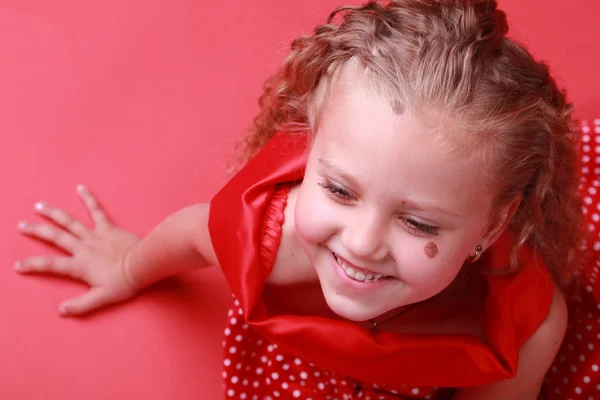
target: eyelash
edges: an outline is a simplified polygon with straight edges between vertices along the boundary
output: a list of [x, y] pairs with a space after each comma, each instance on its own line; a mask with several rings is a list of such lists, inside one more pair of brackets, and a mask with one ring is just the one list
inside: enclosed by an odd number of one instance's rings
[[[417, 236], [425, 237], [438, 236], [440, 228], [439, 227], [422, 223], [409, 218], [400, 218], [411, 233]], [[335, 201], [346, 205], [354, 200], [351, 194], [341, 187], [335, 185], [329, 181], [318, 182], [319, 186], [324, 189], [327, 195]]]
[[352, 196], [349, 192], [342, 188], [335, 185], [328, 181], [320, 182], [319, 181], [318, 185], [325, 190], [329, 197], [336, 201], [341, 202], [348, 202], [353, 200]]
[[413, 230], [412, 234], [428, 237], [435, 236], [439, 236], [439, 232], [440, 228], [436, 226], [421, 223], [411, 219], [406, 218], [402, 218], [409, 229]]

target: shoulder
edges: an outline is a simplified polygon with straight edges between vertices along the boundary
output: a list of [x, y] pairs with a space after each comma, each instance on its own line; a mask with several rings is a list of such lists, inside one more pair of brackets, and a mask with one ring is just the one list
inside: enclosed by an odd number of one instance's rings
[[526, 343], [522, 348], [526, 350], [542, 350], [545, 352], [552, 349], [558, 351], [566, 330], [568, 314], [566, 302], [564, 296], [558, 287], [554, 286], [554, 291], [551, 306], [547, 317], [534, 334]]
[[565, 300], [561, 291], [555, 286], [552, 300], [549, 312], [546, 318], [535, 332], [519, 350], [519, 360], [517, 373], [514, 378], [479, 387], [460, 390], [454, 400], [472, 400], [484, 398], [489, 400], [510, 398], [517, 400], [536, 400], [545, 375], [550, 367], [558, 352], [566, 331], [568, 314]]
[[568, 313], [565, 299], [562, 293], [558, 287], [554, 286], [553, 297], [548, 315], [536, 331], [522, 347], [519, 352], [519, 368], [517, 374], [516, 379], [522, 382], [533, 381], [537, 381], [541, 386], [541, 381], [554, 360], [558, 352], [565, 334], [567, 326]]

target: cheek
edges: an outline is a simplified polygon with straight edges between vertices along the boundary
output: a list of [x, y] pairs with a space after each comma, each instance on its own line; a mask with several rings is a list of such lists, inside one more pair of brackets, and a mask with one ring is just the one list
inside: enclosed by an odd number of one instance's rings
[[294, 213], [294, 218], [296, 233], [300, 241], [305, 245], [316, 245], [325, 243], [336, 231], [336, 209], [330, 205], [330, 201], [321, 193], [317, 190], [304, 186], [300, 189], [296, 203]]
[[[421, 240], [410, 240], [410, 244], [406, 243], [403, 247], [403, 255], [398, 254], [397, 262], [402, 279], [409, 285], [417, 289], [433, 293], [441, 291], [452, 282], [462, 267], [464, 260], [462, 256], [462, 251], [451, 251], [452, 246], [445, 246], [440, 243], [430, 242], [435, 245], [435, 249], [431, 246]], [[436, 252], [434, 258], [429, 256]]]

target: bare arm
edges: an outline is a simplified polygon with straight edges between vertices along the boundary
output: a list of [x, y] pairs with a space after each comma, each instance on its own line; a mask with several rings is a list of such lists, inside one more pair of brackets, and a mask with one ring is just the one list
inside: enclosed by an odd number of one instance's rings
[[459, 390], [452, 400], [537, 400], [545, 374], [550, 367], [559, 349], [565, 333], [567, 324], [567, 310], [565, 300], [559, 289], [555, 288], [554, 295], [549, 315], [533, 335], [519, 351], [519, 361], [517, 374], [513, 379], [507, 380], [484, 386]]
[[126, 254], [124, 263], [125, 275], [134, 288], [143, 288], [167, 277], [197, 268], [213, 265], [218, 267], [218, 262], [211, 243], [208, 227], [209, 204], [196, 204], [178, 211], [167, 218], [154, 229], [144, 238], [134, 244]]

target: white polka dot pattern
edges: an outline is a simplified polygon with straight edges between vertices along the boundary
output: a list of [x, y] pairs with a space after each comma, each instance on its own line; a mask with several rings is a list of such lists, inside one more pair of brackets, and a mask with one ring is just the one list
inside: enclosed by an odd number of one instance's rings
[[569, 307], [569, 323], [564, 341], [560, 351], [547, 375], [540, 399], [549, 400], [587, 400], [600, 399], [600, 286], [597, 280], [600, 264], [600, 195], [598, 191], [600, 184], [600, 118], [592, 121], [582, 121], [580, 150], [582, 163], [581, 165], [579, 190], [583, 201], [583, 212], [588, 234], [587, 238], [581, 249], [588, 256], [584, 264], [580, 265], [576, 274], [579, 285], [574, 285], [566, 294]]
[[[270, 342], [256, 332], [244, 322], [239, 302], [235, 299], [225, 331], [223, 373], [226, 399], [246, 399], [250, 400], [277, 399], [311, 399], [315, 400], [326, 399], [352, 400], [357, 399], [371, 400], [414, 399], [437, 399], [442, 393], [441, 389], [406, 386], [391, 388], [364, 383], [328, 370], [322, 369], [299, 358], [285, 353], [275, 344]], [[234, 323], [232, 315], [237, 315]]]

